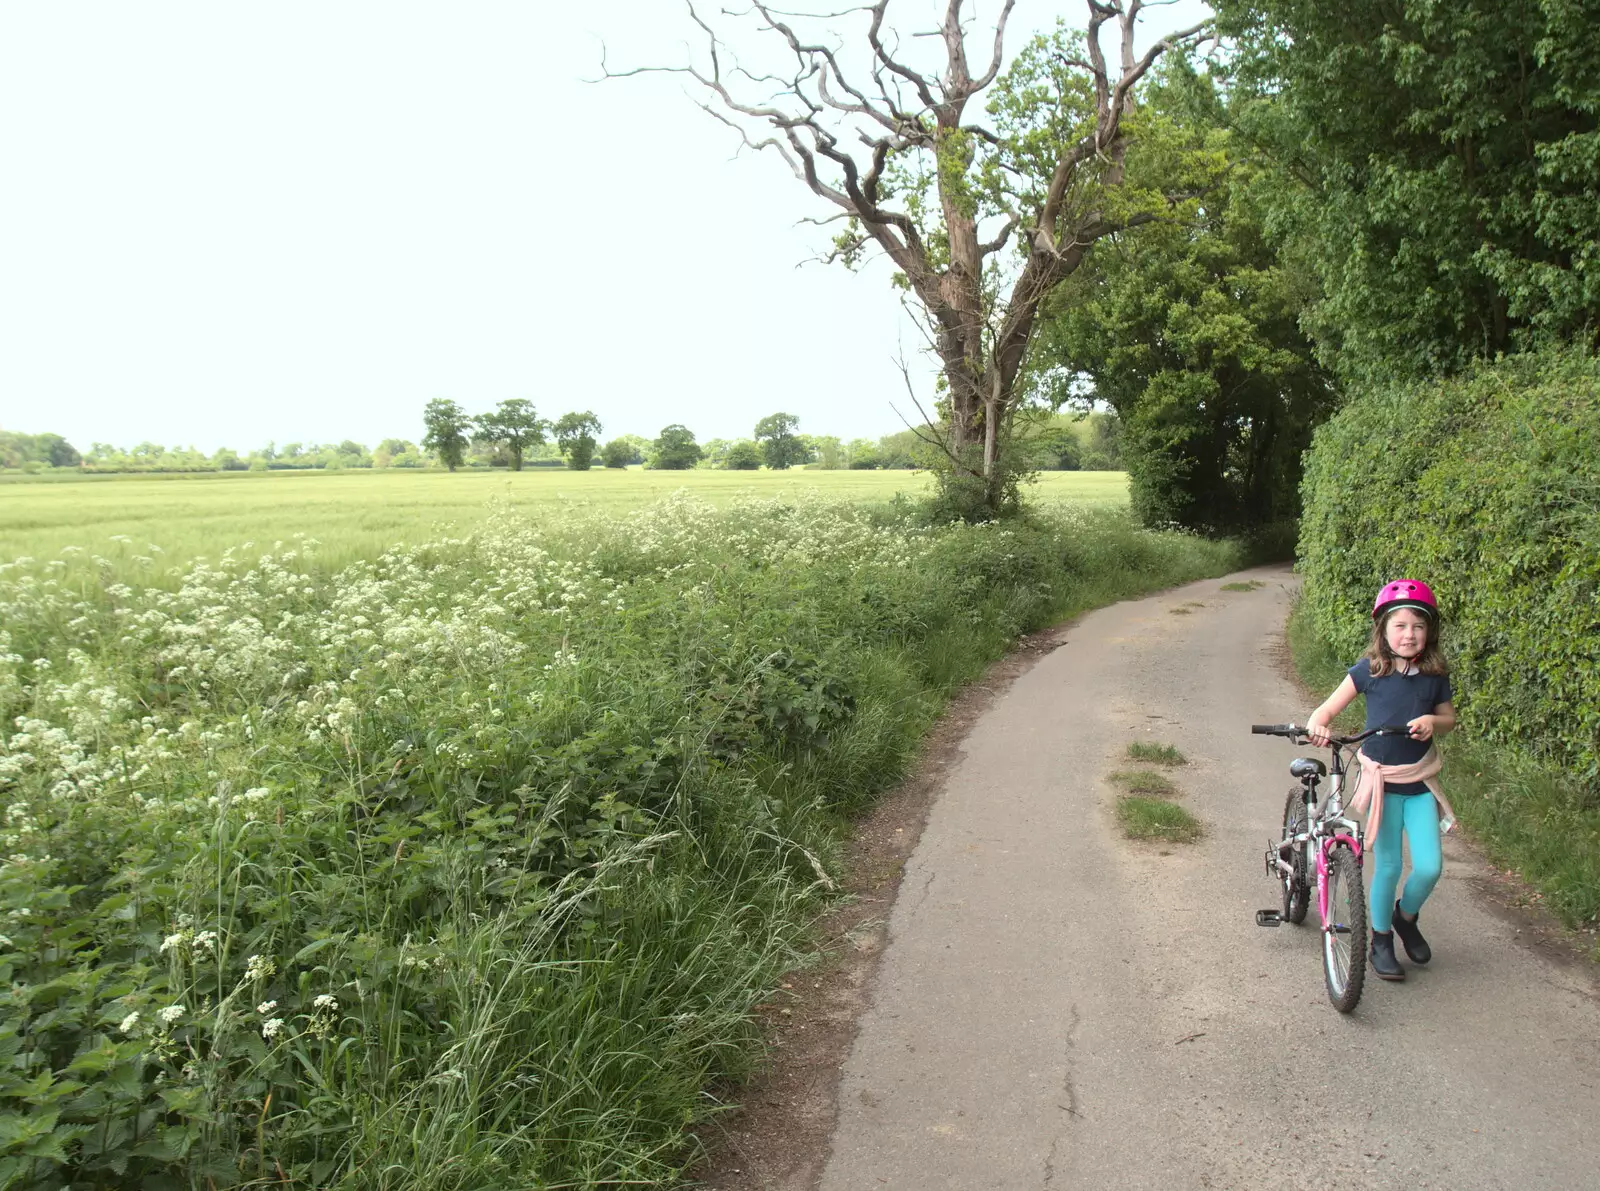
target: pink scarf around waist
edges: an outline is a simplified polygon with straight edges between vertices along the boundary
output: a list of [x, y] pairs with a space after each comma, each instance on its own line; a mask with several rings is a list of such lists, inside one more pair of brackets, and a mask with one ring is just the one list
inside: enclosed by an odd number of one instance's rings
[[1441, 820], [1447, 832], [1454, 824], [1454, 814], [1442, 791], [1438, 776], [1442, 769], [1442, 760], [1436, 748], [1430, 745], [1428, 752], [1417, 762], [1407, 765], [1382, 765], [1362, 753], [1357, 754], [1361, 769], [1355, 792], [1348, 804], [1350, 809], [1359, 813], [1371, 803], [1365, 831], [1369, 844], [1376, 841], [1383, 811], [1385, 785], [1423, 781], [1436, 801]]

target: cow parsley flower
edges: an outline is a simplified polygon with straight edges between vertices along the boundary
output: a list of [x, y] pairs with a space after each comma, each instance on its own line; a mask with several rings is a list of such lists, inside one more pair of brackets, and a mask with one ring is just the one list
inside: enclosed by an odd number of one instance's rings
[[320, 1010], [338, 1011], [339, 1003], [335, 997], [329, 994], [320, 994], [315, 999], [313, 1003], [315, 1009]]
[[272, 1018], [262, 1024], [261, 1032], [264, 1039], [270, 1041], [281, 1031], [285, 1023], [282, 1018]]
[[268, 1000], [260, 1003], [257, 1007], [258, 1014], [265, 1015], [273, 1011], [279, 1003], [275, 1000]]
[[269, 978], [276, 973], [276, 966], [273, 959], [258, 954], [250, 956], [247, 960], [246, 978], [250, 980], [260, 980]]

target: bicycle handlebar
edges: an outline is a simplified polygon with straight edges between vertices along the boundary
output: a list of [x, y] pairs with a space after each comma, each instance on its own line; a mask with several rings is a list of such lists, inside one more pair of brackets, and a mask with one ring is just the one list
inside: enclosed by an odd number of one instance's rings
[[[1330, 736], [1330, 743], [1345, 746], [1356, 744], [1374, 736], [1393, 735], [1410, 735], [1410, 729], [1404, 725], [1385, 725], [1351, 736]], [[1306, 736], [1306, 729], [1302, 726], [1291, 724], [1258, 724], [1251, 727], [1252, 734], [1275, 735], [1295, 739]]]

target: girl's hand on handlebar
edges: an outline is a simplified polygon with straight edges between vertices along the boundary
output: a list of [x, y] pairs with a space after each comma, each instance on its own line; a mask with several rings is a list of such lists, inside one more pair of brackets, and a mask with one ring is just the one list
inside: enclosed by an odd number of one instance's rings
[[1412, 739], [1423, 741], [1431, 740], [1434, 734], [1436, 716], [1429, 714], [1420, 716], [1408, 721], [1407, 726]]
[[1318, 723], [1314, 719], [1305, 726], [1305, 734], [1310, 739], [1311, 743], [1319, 747], [1327, 747], [1331, 739], [1329, 730], [1327, 725]]

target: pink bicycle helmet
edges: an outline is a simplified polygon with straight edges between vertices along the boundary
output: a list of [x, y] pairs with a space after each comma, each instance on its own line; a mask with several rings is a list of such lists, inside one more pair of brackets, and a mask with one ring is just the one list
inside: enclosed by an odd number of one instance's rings
[[1420, 581], [1408, 579], [1400, 579], [1388, 583], [1379, 592], [1374, 604], [1372, 615], [1374, 621], [1380, 621], [1387, 613], [1400, 608], [1412, 608], [1421, 612], [1432, 621], [1438, 621], [1439, 613], [1436, 598], [1428, 585]]

